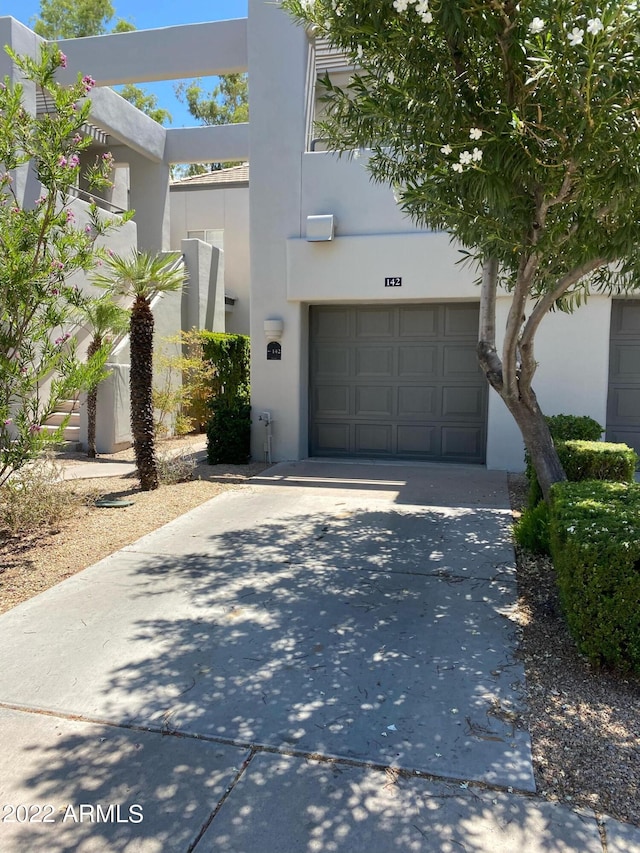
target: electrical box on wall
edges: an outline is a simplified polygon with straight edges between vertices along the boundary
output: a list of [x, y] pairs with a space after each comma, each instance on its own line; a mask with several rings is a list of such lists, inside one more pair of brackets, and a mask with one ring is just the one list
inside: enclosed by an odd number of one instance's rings
[[334, 218], [333, 214], [326, 214], [322, 215], [311, 215], [307, 216], [306, 236], [306, 240], [311, 242], [332, 241], [334, 234]]

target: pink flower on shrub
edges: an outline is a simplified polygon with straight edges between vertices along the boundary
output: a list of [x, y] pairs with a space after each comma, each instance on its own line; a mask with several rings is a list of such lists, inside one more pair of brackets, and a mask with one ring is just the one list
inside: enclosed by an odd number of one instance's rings
[[67, 56], [61, 51], [60, 50], [58, 58], [59, 66], [63, 68], [67, 68]]
[[73, 223], [75, 220], [75, 216], [73, 212], [74, 211], [68, 210], [66, 212], [66, 220], [67, 224]]
[[40, 433], [42, 429], [42, 426], [38, 424], [32, 424], [29, 429], [29, 432], [32, 434]]
[[85, 89], [85, 93], [87, 93], [96, 85], [96, 81], [89, 75], [85, 75], [82, 79], [82, 83]]

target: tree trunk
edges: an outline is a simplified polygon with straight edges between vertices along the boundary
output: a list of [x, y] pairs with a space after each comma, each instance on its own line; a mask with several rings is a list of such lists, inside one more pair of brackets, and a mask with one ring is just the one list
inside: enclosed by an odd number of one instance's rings
[[532, 388], [529, 393], [533, 398], [532, 403], [528, 404], [521, 400], [515, 402], [504, 400], [507, 407], [513, 416], [520, 430], [533, 467], [536, 473], [544, 499], [548, 501], [551, 486], [556, 483], [567, 479], [552, 438], [544, 415], [538, 406]]
[[526, 292], [514, 293], [513, 299], [518, 299], [517, 311], [513, 301], [508, 321], [503, 358], [498, 355], [496, 344], [496, 306], [498, 265], [495, 259], [489, 259], [484, 263], [481, 290], [479, 335], [477, 350], [480, 365], [489, 383], [500, 396], [518, 425], [535, 471], [545, 500], [549, 498], [550, 488], [556, 482], [567, 480], [544, 417], [530, 383], [535, 371], [532, 338], [522, 347], [520, 333], [524, 316], [524, 304]]
[[130, 361], [131, 365], [130, 384], [131, 424], [137, 470], [141, 489], [147, 491], [156, 489], [159, 485], [155, 452], [154, 415], [152, 395], [153, 379], [153, 340], [154, 318], [146, 298], [137, 296], [131, 311], [130, 332]]
[[[96, 432], [97, 408], [97, 393], [98, 385], [96, 384], [88, 391], [87, 398], [87, 456], [90, 458], [96, 458], [96, 446], [95, 442]], [[95, 337], [91, 342], [87, 351], [87, 361], [90, 361], [93, 356], [99, 351], [102, 345], [102, 341], [100, 337]]]

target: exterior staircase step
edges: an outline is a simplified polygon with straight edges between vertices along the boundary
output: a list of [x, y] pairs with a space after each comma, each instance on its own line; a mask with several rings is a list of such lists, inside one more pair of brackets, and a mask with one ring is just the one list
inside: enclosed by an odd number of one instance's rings
[[78, 399], [71, 399], [69, 400], [65, 400], [59, 401], [56, 410], [58, 412], [66, 412], [66, 413], [78, 411]]
[[57, 411], [50, 415], [47, 421], [47, 425], [54, 426], [59, 426], [68, 417], [68, 426], [79, 426], [80, 416], [79, 412]]
[[56, 409], [49, 417], [47, 421], [43, 426], [43, 430], [54, 433], [67, 418], [68, 420], [63, 432], [63, 440], [66, 442], [78, 443], [80, 436], [80, 420], [79, 403], [77, 399], [58, 401]]
[[[63, 439], [66, 441], [72, 441], [76, 442], [79, 441], [80, 431], [80, 426], [68, 426], [64, 428], [63, 435]], [[49, 423], [43, 425], [42, 430], [52, 433], [58, 429], [58, 426]]]

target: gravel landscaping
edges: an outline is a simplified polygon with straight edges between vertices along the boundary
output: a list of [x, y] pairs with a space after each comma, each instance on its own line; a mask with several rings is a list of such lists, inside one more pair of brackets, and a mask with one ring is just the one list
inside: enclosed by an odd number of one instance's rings
[[[519, 602], [519, 618], [522, 633], [521, 652], [526, 668], [528, 713], [524, 722], [531, 732], [535, 778], [538, 791], [544, 797], [590, 807], [597, 811], [640, 826], [640, 677], [621, 677], [614, 673], [595, 670], [578, 652], [564, 622], [556, 590], [553, 566], [549, 559], [537, 557], [517, 550]], [[526, 481], [524, 476], [511, 475], [509, 483], [512, 509], [519, 511], [526, 501]]]

